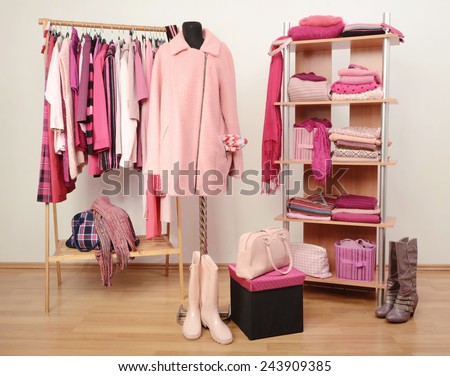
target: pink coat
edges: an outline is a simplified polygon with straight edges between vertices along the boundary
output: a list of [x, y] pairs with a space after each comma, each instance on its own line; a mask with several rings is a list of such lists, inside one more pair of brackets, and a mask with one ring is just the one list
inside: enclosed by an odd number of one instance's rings
[[[222, 136], [229, 133], [240, 134], [237, 109], [234, 65], [231, 53], [227, 46], [204, 28], [204, 42], [199, 50], [189, 47], [181, 32], [168, 43], [162, 45], [156, 55], [152, 75], [150, 98], [150, 113], [147, 132], [147, 156], [144, 166], [145, 171], [152, 171], [156, 174], [160, 174], [163, 182], [162, 190], [171, 195], [216, 195], [227, 191], [227, 175], [240, 176], [243, 168], [242, 151], [227, 153], [222, 142]], [[198, 170], [197, 177], [193, 171]]]

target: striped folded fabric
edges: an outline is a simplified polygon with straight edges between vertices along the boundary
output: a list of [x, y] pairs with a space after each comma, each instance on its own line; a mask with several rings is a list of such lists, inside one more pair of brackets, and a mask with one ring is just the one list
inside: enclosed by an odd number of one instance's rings
[[328, 197], [319, 195], [315, 195], [304, 198], [296, 197], [289, 199], [288, 204], [288, 212], [295, 214], [295, 213], [317, 217], [331, 217], [331, 210], [333, 209], [336, 198], [335, 196]]

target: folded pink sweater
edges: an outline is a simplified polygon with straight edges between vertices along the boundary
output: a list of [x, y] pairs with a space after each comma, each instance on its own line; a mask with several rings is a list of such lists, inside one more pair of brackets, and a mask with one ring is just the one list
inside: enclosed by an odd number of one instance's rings
[[343, 22], [343, 21], [342, 17], [337, 16], [339, 17], [328, 15], [314, 15], [304, 18], [302, 18], [299, 23], [300, 26], [330, 26], [338, 24]]
[[290, 28], [288, 32], [288, 37], [291, 37], [293, 41], [304, 40], [324, 39], [331, 38], [335, 38], [339, 37], [345, 25], [343, 22], [334, 25], [328, 26], [311, 26], [307, 25], [303, 26], [295, 26]]
[[374, 90], [380, 87], [380, 84], [379, 84], [374, 81], [369, 83], [359, 84], [358, 85], [352, 84], [346, 84], [341, 81], [335, 81], [331, 86], [331, 90], [333, 93], [340, 94], [357, 94], [364, 93], [369, 91]]

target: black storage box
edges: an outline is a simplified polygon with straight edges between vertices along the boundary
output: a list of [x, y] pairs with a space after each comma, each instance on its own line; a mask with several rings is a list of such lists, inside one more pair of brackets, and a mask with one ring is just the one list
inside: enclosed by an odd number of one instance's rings
[[303, 283], [305, 274], [295, 269], [285, 276], [275, 272], [270, 273], [252, 280], [248, 280], [238, 277], [235, 273], [235, 266], [229, 264], [231, 297], [231, 318], [246, 335], [251, 340], [283, 335], [303, 332]]

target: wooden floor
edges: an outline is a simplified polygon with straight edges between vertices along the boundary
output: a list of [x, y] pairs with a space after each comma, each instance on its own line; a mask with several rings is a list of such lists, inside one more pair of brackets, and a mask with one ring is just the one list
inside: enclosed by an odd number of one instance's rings
[[[404, 324], [390, 324], [374, 317], [375, 300], [373, 293], [335, 290], [306, 286], [304, 293], [304, 322], [305, 328], [303, 333], [250, 341], [232, 321], [228, 324], [234, 336], [234, 343], [226, 346], [215, 343], [206, 328], [198, 341], [185, 341], [181, 331], [182, 327], [176, 323], [176, 313], [179, 306], [178, 275], [174, 270], [169, 277], [164, 277], [161, 270], [146, 268], [129, 268], [114, 277], [112, 288], [103, 288], [99, 282], [99, 273], [97, 267], [66, 268], [63, 264], [62, 285], [59, 289], [56, 285], [56, 272], [52, 269], [51, 311], [48, 315], [44, 311], [44, 269], [0, 269], [0, 355], [285, 355], [450, 355], [450, 272], [436, 271], [422, 271], [418, 273], [418, 281], [420, 301], [414, 318]], [[229, 301], [229, 284], [227, 272], [221, 269], [220, 284], [221, 306], [225, 308]]]

